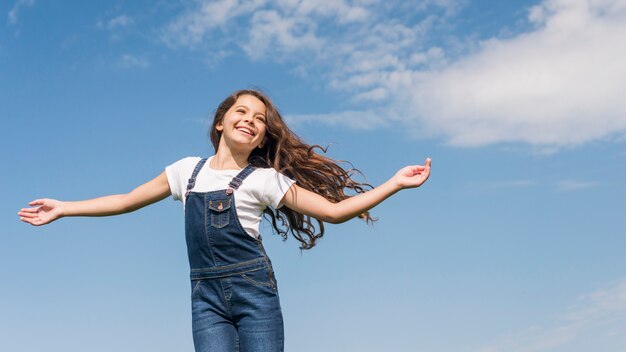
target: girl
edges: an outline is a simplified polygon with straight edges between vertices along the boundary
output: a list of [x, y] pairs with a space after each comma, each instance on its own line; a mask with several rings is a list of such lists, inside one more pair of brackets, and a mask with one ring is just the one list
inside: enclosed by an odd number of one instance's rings
[[[65, 216], [107, 216], [130, 212], [171, 196], [183, 202], [185, 213], [185, 230], [191, 273], [193, 339], [196, 351], [283, 351], [283, 324], [276, 283], [271, 263], [264, 250], [258, 228], [263, 213], [268, 216], [274, 229], [286, 239], [288, 231], [300, 242], [303, 249], [310, 249], [324, 233], [323, 222], [340, 223], [358, 216], [370, 221], [369, 210], [399, 190], [418, 187], [429, 178], [431, 161], [427, 158], [425, 165], [405, 166], [385, 183], [366, 192], [372, 186], [352, 180], [353, 169], [345, 171], [332, 160], [314, 152], [315, 148], [303, 143], [285, 124], [280, 114], [268, 97], [256, 90], [236, 91], [218, 106], [209, 134], [216, 153], [210, 158], [184, 158], [169, 166], [158, 176], [127, 194], [113, 195], [83, 201], [67, 202], [50, 199], [36, 199], [19, 212], [20, 220], [35, 226], [43, 225]], [[359, 194], [351, 197], [343, 192], [349, 188]]]

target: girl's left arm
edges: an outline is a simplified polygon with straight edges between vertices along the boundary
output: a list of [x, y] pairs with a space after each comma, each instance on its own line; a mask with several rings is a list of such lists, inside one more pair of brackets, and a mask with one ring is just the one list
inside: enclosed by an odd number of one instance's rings
[[377, 205], [400, 190], [408, 188], [415, 188], [421, 186], [428, 178], [430, 174], [431, 163], [431, 159], [427, 158], [424, 165], [407, 166], [401, 169], [391, 178], [381, 185], [371, 190], [346, 199], [337, 203], [333, 203], [319, 195], [293, 184], [282, 199], [282, 204], [299, 213], [313, 217], [325, 222], [332, 223], [341, 223], [353, 218]]

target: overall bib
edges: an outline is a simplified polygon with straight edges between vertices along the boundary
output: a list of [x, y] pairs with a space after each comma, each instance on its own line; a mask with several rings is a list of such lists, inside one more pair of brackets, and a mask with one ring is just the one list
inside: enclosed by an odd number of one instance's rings
[[192, 192], [198, 172], [208, 159], [204, 158], [197, 164], [187, 185], [185, 212], [185, 233], [191, 272], [192, 327], [195, 350], [199, 352], [218, 352], [248, 351], [252, 352], [275, 351], [283, 351], [284, 339], [282, 316], [276, 282], [270, 261], [262, 245], [260, 236], [256, 239], [247, 234], [240, 223], [235, 206], [235, 197], [236, 191], [243, 181], [254, 171], [254, 167], [247, 165], [229, 184], [228, 189], [208, 192]]

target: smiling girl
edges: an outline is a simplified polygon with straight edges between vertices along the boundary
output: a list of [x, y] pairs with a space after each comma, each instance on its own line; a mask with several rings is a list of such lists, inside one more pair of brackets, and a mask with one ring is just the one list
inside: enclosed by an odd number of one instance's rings
[[[185, 231], [190, 267], [193, 335], [196, 351], [283, 351], [284, 340], [282, 314], [272, 265], [263, 247], [259, 224], [263, 215], [267, 215], [274, 229], [286, 239], [289, 232], [300, 242], [300, 248], [311, 249], [324, 232], [324, 222], [340, 223], [356, 217], [372, 220], [367, 211], [401, 189], [420, 187], [429, 178], [431, 161], [426, 159], [425, 165], [405, 166], [386, 182], [375, 188], [353, 180], [351, 175], [358, 170], [345, 170], [334, 161], [315, 152], [316, 147], [305, 144], [287, 127], [278, 111], [267, 96], [256, 90], [240, 90], [228, 97], [218, 106], [210, 131], [210, 137], [216, 152], [210, 158], [190, 157], [182, 159], [167, 167], [159, 176], [128, 193], [75, 202], [41, 199], [34, 200], [19, 212], [20, 220], [38, 226], [69, 216], [107, 216], [131, 212], [172, 195], [174, 199], [182, 201], [185, 212]], [[359, 193], [354, 196], [347, 195], [345, 189]]]

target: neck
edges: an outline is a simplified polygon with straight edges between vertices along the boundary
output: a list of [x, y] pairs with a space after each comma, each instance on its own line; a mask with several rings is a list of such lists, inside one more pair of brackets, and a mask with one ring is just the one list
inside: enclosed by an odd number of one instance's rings
[[220, 145], [215, 155], [211, 161], [210, 167], [217, 170], [227, 170], [242, 169], [249, 164], [248, 160], [250, 153], [248, 152], [240, 152], [234, 151], [230, 149], [224, 145]]

